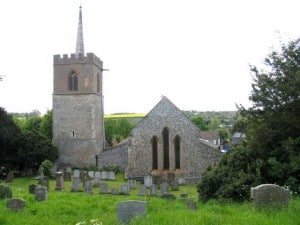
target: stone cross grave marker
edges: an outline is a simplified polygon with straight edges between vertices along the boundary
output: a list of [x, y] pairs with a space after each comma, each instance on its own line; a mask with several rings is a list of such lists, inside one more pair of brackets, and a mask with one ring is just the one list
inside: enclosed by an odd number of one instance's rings
[[254, 206], [259, 208], [262, 207], [284, 207], [288, 206], [289, 202], [290, 195], [289, 190], [286, 189], [280, 186], [273, 184], [263, 184], [250, 189], [251, 190], [251, 197], [253, 200]]
[[107, 194], [108, 192], [108, 184], [106, 183], [100, 183], [99, 190], [100, 190], [100, 194]]
[[48, 198], [48, 192], [47, 187], [36, 187], [35, 190], [35, 199], [38, 201], [46, 201]]
[[21, 211], [25, 208], [26, 204], [26, 202], [22, 199], [14, 198], [16, 199], [9, 199], [7, 202], [7, 208], [13, 211], [17, 212]]
[[117, 217], [119, 222], [124, 223], [130, 223], [130, 222], [134, 217], [139, 216], [143, 216], [146, 214], [147, 206], [145, 201], [138, 201], [133, 200], [129, 201], [125, 201], [118, 204], [117, 209]]

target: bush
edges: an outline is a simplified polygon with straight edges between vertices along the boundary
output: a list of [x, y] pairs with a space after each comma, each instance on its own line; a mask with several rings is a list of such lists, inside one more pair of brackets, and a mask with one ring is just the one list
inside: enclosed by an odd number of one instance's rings
[[43, 168], [43, 172], [45, 176], [50, 177], [51, 177], [52, 173], [51, 175], [51, 168], [53, 167], [53, 163], [49, 160], [44, 160], [41, 165]]
[[12, 198], [12, 191], [9, 186], [3, 185], [0, 184], [0, 199], [11, 198]]

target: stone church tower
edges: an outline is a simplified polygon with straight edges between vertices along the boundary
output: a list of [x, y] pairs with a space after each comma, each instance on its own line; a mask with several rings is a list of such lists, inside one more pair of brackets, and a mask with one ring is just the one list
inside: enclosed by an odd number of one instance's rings
[[80, 6], [76, 49], [76, 53], [70, 56], [66, 55], [54, 55], [53, 105], [53, 143], [58, 147], [59, 155], [57, 162], [60, 166], [83, 167], [96, 165], [96, 155], [103, 151], [105, 138], [104, 133], [103, 105], [102, 84], [102, 79], [103, 63], [97, 56], [92, 53], [84, 54], [84, 48], [82, 22], [82, 12]]

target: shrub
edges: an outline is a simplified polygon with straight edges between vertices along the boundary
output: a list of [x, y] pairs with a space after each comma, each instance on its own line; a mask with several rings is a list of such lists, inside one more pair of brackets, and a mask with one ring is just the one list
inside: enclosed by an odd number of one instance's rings
[[41, 165], [43, 168], [43, 172], [45, 176], [50, 177], [51, 177], [51, 168], [53, 167], [53, 163], [49, 160], [44, 160]]

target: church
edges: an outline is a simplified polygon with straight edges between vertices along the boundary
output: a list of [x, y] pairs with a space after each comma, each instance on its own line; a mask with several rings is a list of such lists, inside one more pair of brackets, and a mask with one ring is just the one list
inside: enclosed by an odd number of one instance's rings
[[118, 146], [111, 148], [105, 148], [104, 118], [102, 84], [103, 62], [93, 53], [85, 54], [84, 49], [82, 15], [82, 10], [80, 6], [76, 48], [75, 53], [70, 55], [54, 55], [53, 63], [53, 143], [58, 147], [59, 157], [56, 163], [61, 167], [69, 166], [79, 168], [95, 165], [100, 169], [107, 166], [117, 166], [124, 170], [126, 178], [136, 178], [150, 175], [157, 179], [163, 179], [174, 178], [178, 179], [183, 183], [192, 183], [197, 181], [208, 166], [217, 163], [223, 155], [216, 146], [200, 139], [200, 130], [164, 95], [159, 102], [133, 129], [129, 138]]

